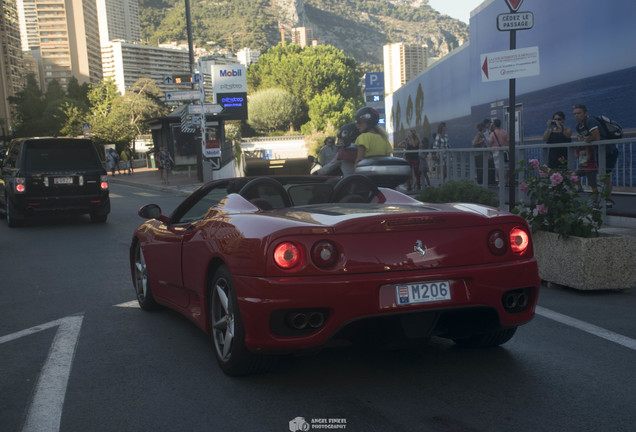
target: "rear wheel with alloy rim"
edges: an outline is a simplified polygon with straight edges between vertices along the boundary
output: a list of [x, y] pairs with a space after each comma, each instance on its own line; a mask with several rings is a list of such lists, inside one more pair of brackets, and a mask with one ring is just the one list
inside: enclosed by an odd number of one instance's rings
[[253, 354], [245, 347], [245, 332], [242, 321], [236, 293], [229, 270], [225, 266], [221, 266], [214, 275], [209, 286], [209, 311], [211, 335], [216, 357], [221, 369], [228, 375], [237, 376], [263, 372], [273, 369], [277, 362], [277, 356]]

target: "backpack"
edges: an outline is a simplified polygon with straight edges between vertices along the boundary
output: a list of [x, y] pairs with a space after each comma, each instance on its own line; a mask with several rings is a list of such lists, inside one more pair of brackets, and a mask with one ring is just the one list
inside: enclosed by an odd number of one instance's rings
[[623, 129], [617, 122], [610, 119], [607, 116], [602, 115], [594, 117], [600, 124], [603, 129], [604, 133], [604, 139], [618, 139], [623, 138]]

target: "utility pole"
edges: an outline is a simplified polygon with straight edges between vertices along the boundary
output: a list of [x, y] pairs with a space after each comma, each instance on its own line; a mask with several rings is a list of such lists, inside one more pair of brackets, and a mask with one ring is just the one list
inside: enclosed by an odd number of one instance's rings
[[[515, 198], [516, 187], [515, 174], [516, 159], [515, 157], [516, 141], [516, 79], [513, 78], [509, 80], [509, 123], [508, 127], [509, 137], [509, 172], [508, 176], [509, 184], [509, 209], [511, 212], [515, 205], [516, 196]], [[516, 50], [516, 30], [512, 30], [510, 33], [510, 50]]]
[[[192, 30], [191, 10], [190, 5], [190, 0], [185, 0], [185, 8], [187, 31], [188, 42], [189, 50], [189, 62], [190, 74], [193, 75], [195, 71], [194, 70], [194, 52]], [[201, 146], [196, 146], [197, 150], [197, 177], [199, 182], [203, 182], [203, 159]], [[194, 91], [196, 83], [192, 82], [191, 89]], [[201, 126], [202, 133], [205, 133], [204, 125]]]

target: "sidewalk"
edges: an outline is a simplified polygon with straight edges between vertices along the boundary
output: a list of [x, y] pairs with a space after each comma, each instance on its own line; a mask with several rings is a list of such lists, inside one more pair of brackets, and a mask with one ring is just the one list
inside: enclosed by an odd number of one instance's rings
[[197, 174], [195, 170], [187, 171], [173, 171], [170, 175], [168, 184], [164, 184], [161, 180], [159, 170], [155, 168], [137, 168], [132, 175], [118, 174], [114, 176], [109, 174], [108, 176], [111, 183], [128, 185], [147, 189], [174, 193], [180, 195], [188, 195], [202, 184], [197, 179]]
[[[198, 180], [196, 171], [173, 171], [170, 176], [168, 184], [164, 184], [160, 179], [159, 170], [154, 168], [137, 168], [132, 175], [118, 174], [114, 176], [109, 175], [109, 181], [113, 183], [172, 193], [179, 195], [187, 196], [202, 184]], [[607, 222], [600, 231], [604, 233], [622, 235], [630, 235], [636, 238], [636, 196], [629, 194], [617, 194], [613, 196], [615, 202], [614, 207], [608, 211]]]

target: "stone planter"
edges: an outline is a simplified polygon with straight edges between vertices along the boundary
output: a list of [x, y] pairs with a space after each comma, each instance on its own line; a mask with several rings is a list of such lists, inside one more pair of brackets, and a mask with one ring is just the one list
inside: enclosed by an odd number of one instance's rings
[[539, 276], [543, 280], [581, 290], [603, 290], [628, 289], [636, 287], [636, 238], [627, 236], [611, 235], [603, 235], [593, 238], [570, 237], [566, 238], [559, 238], [558, 234], [543, 231], [533, 232], [534, 251], [538, 262]]

